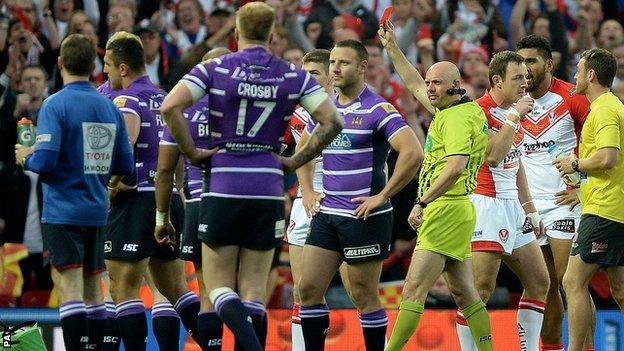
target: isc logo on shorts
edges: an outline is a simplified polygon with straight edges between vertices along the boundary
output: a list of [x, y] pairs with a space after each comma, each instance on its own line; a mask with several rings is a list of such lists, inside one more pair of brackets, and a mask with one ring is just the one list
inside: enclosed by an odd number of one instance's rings
[[138, 250], [138, 244], [124, 244], [124, 245], [122, 250], [124, 251], [137, 252]]
[[193, 254], [193, 246], [182, 246], [182, 253], [191, 254]]
[[203, 233], [207, 232], [207, 228], [208, 228], [207, 224], [199, 224], [198, 229], [199, 232], [203, 232]]
[[104, 252], [107, 253], [111, 252], [112, 250], [112, 242], [110, 241], [105, 241], [104, 244]]
[[374, 245], [364, 246], [358, 247], [344, 248], [343, 250], [345, 258], [358, 258], [374, 256], [381, 254], [379, 243]]

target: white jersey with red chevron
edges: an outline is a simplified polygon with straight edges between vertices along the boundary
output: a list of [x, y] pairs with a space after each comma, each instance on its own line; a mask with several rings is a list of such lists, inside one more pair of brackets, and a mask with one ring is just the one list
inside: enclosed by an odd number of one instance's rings
[[[502, 162], [495, 167], [488, 166], [487, 162], [483, 164], [477, 176], [477, 186], [475, 190], [476, 194], [502, 199], [518, 199], [518, 190], [516, 182], [520, 161], [521, 150], [524, 136], [522, 127], [518, 125], [511, 148]], [[488, 121], [489, 132], [498, 133], [507, 118], [508, 110], [499, 107], [491, 96], [488, 91], [484, 96], [476, 100], [476, 101], [483, 109]]]
[[[303, 132], [306, 128], [307, 124], [311, 121], [311, 117], [307, 111], [303, 107], [299, 106], [294, 112], [292, 117], [289, 122], [289, 128], [295, 143], [299, 143], [299, 141]], [[323, 186], [322, 182], [323, 172], [323, 162], [322, 155], [316, 158], [315, 168], [313, 178], [313, 187], [314, 191], [319, 192], [323, 192]], [[299, 188], [297, 196], [301, 196], [301, 191]]]
[[570, 153], [577, 149], [581, 128], [590, 109], [589, 101], [585, 96], [577, 95], [572, 84], [563, 81], [556, 78], [552, 78], [551, 86], [546, 94], [535, 101], [533, 110], [527, 114], [521, 123], [524, 130], [524, 146], [522, 152], [522, 158], [531, 194], [534, 198], [549, 199], [555, 199], [554, 194], [567, 188], [556, 167], [552, 164], [553, 160], [548, 151], [549, 146], [555, 144], [559, 150]]

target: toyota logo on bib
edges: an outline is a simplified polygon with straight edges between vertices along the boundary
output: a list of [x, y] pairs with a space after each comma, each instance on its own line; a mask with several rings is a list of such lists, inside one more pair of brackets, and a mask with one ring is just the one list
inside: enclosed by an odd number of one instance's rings
[[92, 149], [102, 149], [108, 146], [112, 139], [112, 135], [111, 131], [107, 128], [103, 126], [99, 125], [92, 125], [88, 127], [87, 133], [88, 143]]
[[508, 240], [509, 236], [509, 231], [506, 229], [501, 229], [499, 232], [499, 236], [502, 241], [505, 242]]

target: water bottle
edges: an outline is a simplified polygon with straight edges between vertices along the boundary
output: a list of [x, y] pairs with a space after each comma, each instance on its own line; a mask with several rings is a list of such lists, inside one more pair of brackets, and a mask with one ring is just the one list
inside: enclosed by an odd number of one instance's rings
[[29, 147], [35, 144], [35, 138], [33, 124], [31, 120], [23, 116], [17, 124], [17, 131], [18, 143], [23, 146]]
[[[559, 160], [567, 156], [568, 156], [568, 154], [558, 148], [556, 144], [551, 144], [548, 149], [548, 152], [551, 156], [553, 160]], [[575, 173], [565, 175], [571, 183], [576, 184], [580, 183], [580, 176], [579, 172], [573, 172]]]

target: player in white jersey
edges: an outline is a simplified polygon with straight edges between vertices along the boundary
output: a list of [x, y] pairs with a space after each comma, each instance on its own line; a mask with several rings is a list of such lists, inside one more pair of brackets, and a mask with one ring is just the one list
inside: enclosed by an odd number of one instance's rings
[[[535, 236], [543, 236], [543, 225], [531, 198], [524, 169], [520, 157], [523, 140], [523, 129], [517, 124], [533, 107], [533, 100], [525, 95], [527, 69], [521, 56], [511, 51], [503, 51], [493, 56], [489, 69], [489, 78], [492, 88], [476, 101], [482, 108], [488, 120], [489, 138], [485, 161], [477, 176], [477, 186], [470, 198], [476, 209], [476, 224], [472, 239], [473, 271], [476, 287], [483, 301], [487, 302], [496, 285], [497, 274], [502, 260], [518, 276], [524, 287], [517, 314], [519, 339], [524, 351], [539, 351], [539, 342], [546, 296], [548, 288], [548, 272]], [[477, 350], [463, 313], [458, 310], [457, 329], [462, 351]]]
[[[297, 196], [293, 203], [285, 239], [289, 245], [289, 256], [294, 285], [293, 294], [294, 301], [291, 327], [292, 351], [305, 351], [305, 346], [299, 314], [299, 307], [300, 299], [298, 289], [298, 282], [301, 275], [301, 254], [310, 228], [311, 216], [320, 209], [320, 201], [323, 195], [322, 178], [322, 155], [313, 160], [296, 171], [299, 182], [299, 187]], [[302, 60], [302, 69], [307, 70], [330, 95], [333, 89], [329, 80], [329, 50], [316, 49], [306, 54]], [[309, 114], [301, 105], [295, 111], [289, 123], [289, 131], [296, 144], [296, 150], [300, 149], [307, 141], [309, 136], [305, 131], [307, 125], [311, 119]], [[310, 167], [314, 168], [313, 176], [310, 180]], [[286, 139], [284, 143], [289, 143]]]
[[[549, 273], [550, 283], [541, 336], [544, 350], [563, 350], [562, 337], [562, 324], [564, 309], [560, 288], [567, 265], [572, 241], [580, 219], [580, 206], [576, 191], [567, 187], [553, 163], [553, 159], [548, 150], [553, 144], [562, 152], [569, 154], [576, 150], [582, 125], [589, 111], [589, 102], [586, 97], [575, 94], [573, 85], [553, 77], [553, 63], [550, 45], [547, 40], [533, 35], [523, 37], [518, 43], [516, 52], [524, 57], [528, 72], [526, 90], [535, 101], [533, 111], [521, 121], [525, 134], [522, 158], [534, 204], [539, 211], [545, 226], [545, 235], [540, 242]], [[593, 343], [590, 339], [589, 346]]]

